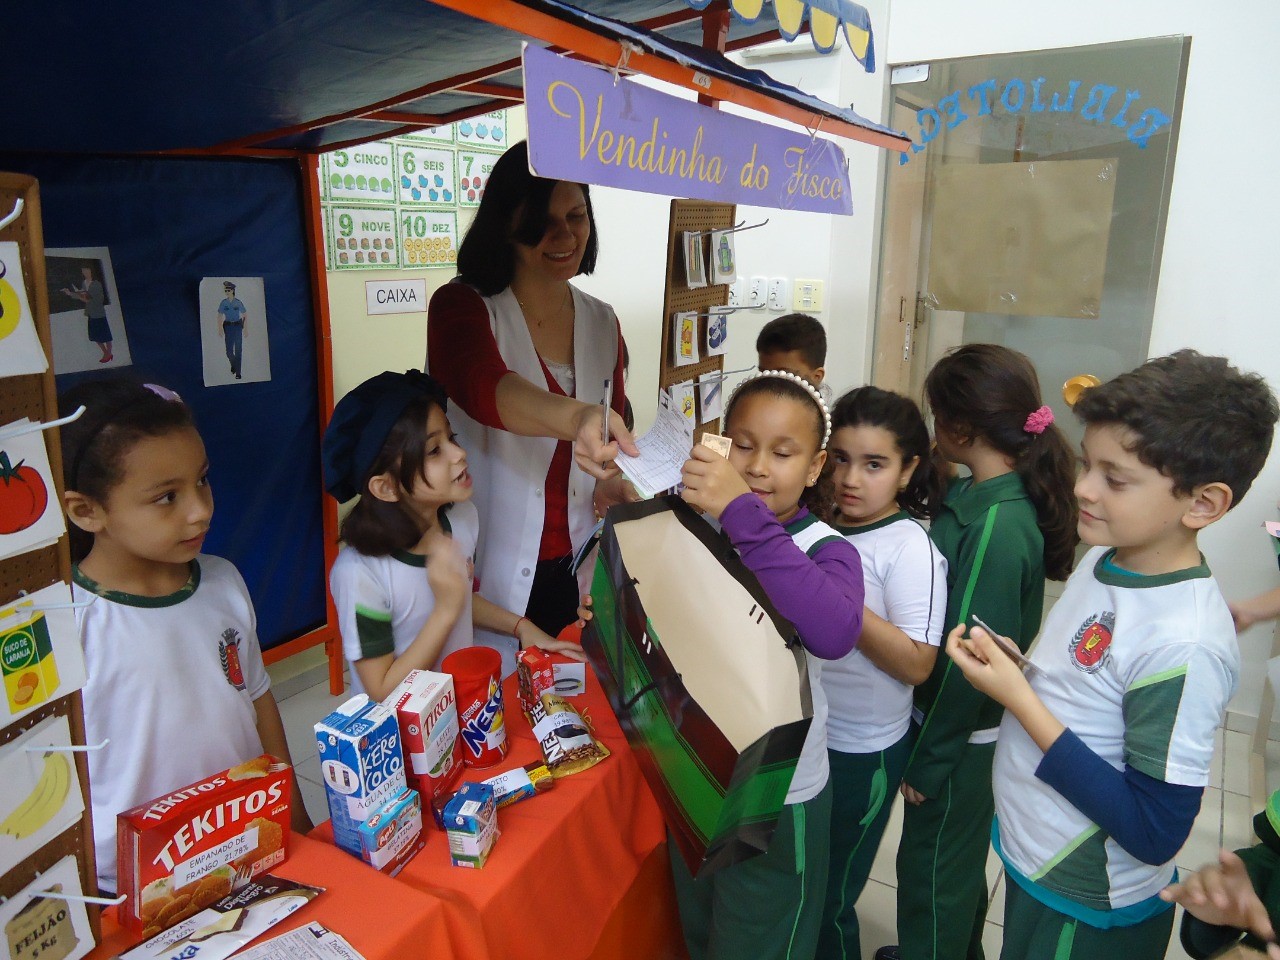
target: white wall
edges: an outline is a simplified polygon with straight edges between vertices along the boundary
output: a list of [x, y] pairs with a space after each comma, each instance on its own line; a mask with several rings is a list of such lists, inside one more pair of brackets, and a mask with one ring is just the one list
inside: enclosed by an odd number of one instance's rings
[[[1195, 0], [1088, 0], [1050, 5], [1000, 0], [893, 0], [885, 62], [899, 64], [935, 59], [1071, 46], [1175, 34], [1190, 35], [1192, 42], [1150, 349], [1155, 356], [1184, 346], [1229, 357], [1244, 369], [1258, 372], [1280, 390], [1280, 340], [1271, 291], [1277, 260], [1275, 225], [1280, 219], [1280, 192], [1274, 184], [1280, 137], [1265, 105], [1274, 86], [1274, 51], [1280, 41], [1280, 19], [1271, 0], [1240, 0], [1207, 5]], [[1278, 585], [1274, 553], [1259, 526], [1264, 519], [1274, 519], [1280, 490], [1280, 452], [1273, 455], [1246, 500], [1201, 537], [1202, 547], [1228, 598], [1247, 596]], [[1241, 689], [1232, 706], [1241, 713], [1256, 715], [1262, 689], [1263, 663], [1270, 650], [1272, 627], [1256, 627], [1240, 637], [1243, 661]]]

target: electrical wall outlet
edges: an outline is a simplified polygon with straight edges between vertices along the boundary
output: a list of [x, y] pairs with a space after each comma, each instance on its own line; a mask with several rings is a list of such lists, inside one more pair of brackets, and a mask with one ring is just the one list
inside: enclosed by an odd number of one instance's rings
[[767, 296], [767, 306], [770, 311], [781, 312], [788, 309], [788, 300], [787, 293], [788, 283], [786, 279], [780, 278], [772, 278], [768, 281]]
[[794, 286], [794, 295], [792, 301], [792, 310], [809, 313], [819, 312], [823, 310], [823, 284], [822, 280], [796, 278]]
[[739, 307], [743, 305], [744, 285], [743, 278], [736, 276], [729, 286], [728, 306], [733, 307]]
[[765, 306], [766, 290], [766, 278], [762, 277], [751, 277], [747, 289], [747, 297], [746, 306], [750, 308], [761, 308]]

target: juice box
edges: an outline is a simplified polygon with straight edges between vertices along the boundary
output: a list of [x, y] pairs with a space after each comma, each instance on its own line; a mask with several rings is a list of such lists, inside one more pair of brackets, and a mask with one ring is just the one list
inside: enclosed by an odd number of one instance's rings
[[497, 809], [492, 785], [468, 781], [464, 783], [445, 808], [444, 819], [449, 844], [451, 861], [454, 866], [482, 868], [498, 835], [497, 822]]
[[0, 664], [9, 712], [14, 714], [44, 702], [52, 698], [59, 685], [59, 678], [50, 635], [43, 611], [37, 612], [0, 629]]
[[383, 703], [396, 713], [402, 737], [407, 781], [420, 793], [423, 806], [429, 808], [433, 798], [451, 791], [462, 774], [463, 765], [457, 705], [452, 675], [414, 669]]
[[397, 875], [403, 867], [425, 844], [426, 836], [423, 830], [421, 801], [418, 792], [410, 788], [406, 788], [390, 800], [361, 826], [362, 859], [376, 869], [391, 876]]
[[407, 787], [398, 724], [392, 711], [362, 693], [352, 698], [315, 725], [320, 762], [336, 845], [356, 856], [362, 856], [361, 826], [391, 799]]
[[286, 859], [291, 831], [292, 768], [267, 754], [120, 813], [117, 824], [118, 892], [126, 897], [118, 910], [122, 924], [149, 937], [198, 912]]

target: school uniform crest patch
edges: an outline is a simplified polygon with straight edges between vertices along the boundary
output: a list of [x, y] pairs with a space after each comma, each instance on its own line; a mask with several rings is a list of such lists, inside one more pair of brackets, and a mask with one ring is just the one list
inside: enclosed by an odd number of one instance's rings
[[227, 628], [222, 634], [219, 640], [219, 654], [221, 667], [229, 683], [238, 690], [246, 690], [246, 685], [239, 655], [240, 636], [234, 628]]
[[1096, 673], [1109, 658], [1109, 648], [1112, 641], [1115, 618], [1114, 612], [1106, 611], [1089, 616], [1078, 629], [1069, 644], [1069, 651], [1072, 664], [1078, 669], [1088, 674]]

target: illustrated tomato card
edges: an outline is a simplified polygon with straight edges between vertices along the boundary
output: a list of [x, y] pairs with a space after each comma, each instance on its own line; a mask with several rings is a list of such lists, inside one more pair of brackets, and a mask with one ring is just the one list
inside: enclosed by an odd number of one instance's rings
[[19, 245], [15, 242], [0, 242], [0, 377], [43, 373], [49, 364], [36, 332], [27, 298], [19, 254]]
[[79, 822], [85, 807], [72, 753], [48, 748], [70, 746], [72, 742], [67, 717], [52, 715], [0, 748], [0, 873], [7, 872], [33, 853]]
[[57, 583], [0, 607], [0, 669], [4, 690], [0, 716], [0, 729], [53, 699], [65, 696], [84, 686], [86, 670], [74, 612], [70, 607], [72, 599], [70, 588], [64, 583]]
[[43, 430], [24, 418], [0, 428], [0, 561], [56, 540], [65, 533], [65, 523], [61, 505], [58, 501], [47, 455]]
[[74, 897], [83, 896], [76, 857], [69, 855], [58, 861], [19, 892], [0, 905], [0, 928], [11, 960], [76, 960], [87, 955], [96, 944], [84, 904], [73, 900], [57, 899], [46, 895], [59, 893]]

